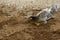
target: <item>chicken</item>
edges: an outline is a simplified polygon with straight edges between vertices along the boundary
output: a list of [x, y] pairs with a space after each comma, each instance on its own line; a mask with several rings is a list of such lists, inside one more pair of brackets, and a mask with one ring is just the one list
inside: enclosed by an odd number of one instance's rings
[[[42, 11], [41, 11], [34, 16], [29, 17], [29, 19], [35, 22], [35, 24], [39, 25], [41, 23], [39, 22], [46, 24], [48, 22], [46, 21], [52, 18], [53, 18], [54, 11], [55, 12], [57, 12], [59, 8], [57, 4], [55, 4], [53, 5], [49, 8], [42, 9]], [[39, 23], [36, 23], [37, 22]]]

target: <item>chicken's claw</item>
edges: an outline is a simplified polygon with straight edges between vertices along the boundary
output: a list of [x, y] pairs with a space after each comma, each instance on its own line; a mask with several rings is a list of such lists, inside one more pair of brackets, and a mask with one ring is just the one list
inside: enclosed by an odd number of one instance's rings
[[40, 23], [35, 23], [36, 26], [40, 26]]

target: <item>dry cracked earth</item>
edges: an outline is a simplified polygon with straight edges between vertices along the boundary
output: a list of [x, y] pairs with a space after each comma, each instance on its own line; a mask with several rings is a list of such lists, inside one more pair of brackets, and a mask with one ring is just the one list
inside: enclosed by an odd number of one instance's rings
[[23, 16], [14, 17], [6, 16], [5, 14], [1, 14], [0, 12], [0, 40], [60, 40], [60, 11], [58, 12], [54, 15], [56, 17], [53, 19], [49, 20], [47, 24], [43, 24], [38, 27], [36, 25], [29, 23], [25, 23], [25, 19], [26, 20]]

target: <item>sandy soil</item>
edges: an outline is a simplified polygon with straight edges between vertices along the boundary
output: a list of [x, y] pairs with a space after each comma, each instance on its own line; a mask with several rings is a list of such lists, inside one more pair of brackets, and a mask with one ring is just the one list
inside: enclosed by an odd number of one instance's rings
[[49, 20], [47, 24], [43, 25], [45, 24], [43, 24], [38, 27], [35, 25], [30, 23], [26, 23], [25, 21], [26, 19], [25, 18], [21, 16], [15, 17], [11, 17], [7, 16], [4, 14], [0, 14], [0, 40], [60, 40], [60, 12], [59, 12], [53, 16], [55, 16], [55, 18], [50, 20]]

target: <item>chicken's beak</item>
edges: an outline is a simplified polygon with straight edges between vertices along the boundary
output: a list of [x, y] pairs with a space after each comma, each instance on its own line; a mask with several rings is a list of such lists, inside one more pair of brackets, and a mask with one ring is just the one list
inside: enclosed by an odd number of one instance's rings
[[33, 18], [29, 18], [30, 22], [32, 19]]
[[32, 18], [28, 18], [28, 21], [32, 21]]

